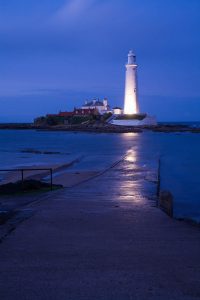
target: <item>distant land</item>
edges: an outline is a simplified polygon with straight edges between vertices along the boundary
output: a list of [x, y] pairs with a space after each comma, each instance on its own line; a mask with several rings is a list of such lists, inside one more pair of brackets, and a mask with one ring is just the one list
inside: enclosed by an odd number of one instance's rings
[[200, 133], [200, 127], [192, 127], [188, 125], [181, 124], [159, 123], [155, 126], [120, 126], [109, 124], [103, 121], [99, 121], [85, 124], [80, 124], [64, 125], [60, 124], [54, 125], [41, 124], [27, 123], [0, 123], [0, 129], [11, 130], [30, 130], [65, 131], [90, 132], [109, 133], [113, 133], [140, 132], [147, 131], [160, 132], [164, 132], [168, 133], [173, 132], [185, 132]]

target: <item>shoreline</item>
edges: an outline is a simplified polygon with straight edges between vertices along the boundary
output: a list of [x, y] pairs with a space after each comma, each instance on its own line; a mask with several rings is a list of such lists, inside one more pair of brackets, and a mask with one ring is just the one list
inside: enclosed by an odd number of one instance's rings
[[57, 131], [76, 132], [80, 132], [103, 133], [141, 133], [145, 131], [157, 132], [172, 133], [177, 132], [181, 133], [185, 132], [196, 133], [200, 133], [200, 128], [196, 127], [191, 127], [188, 125], [184, 125], [178, 124], [180, 125], [170, 124], [161, 124], [154, 126], [121, 126], [105, 124], [87, 125], [67, 125], [45, 126], [36, 126], [30, 123], [18, 123], [13, 124], [9, 123], [8, 124], [0, 124], [0, 130], [26, 130], [49, 131]]

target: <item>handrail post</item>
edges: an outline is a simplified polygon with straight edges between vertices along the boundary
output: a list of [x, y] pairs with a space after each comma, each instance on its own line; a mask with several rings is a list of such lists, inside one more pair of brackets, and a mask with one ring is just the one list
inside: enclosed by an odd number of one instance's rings
[[21, 171], [21, 176], [22, 186], [22, 190], [24, 190], [24, 173], [22, 168]]
[[159, 197], [160, 191], [161, 177], [161, 173], [160, 175], [161, 171], [161, 160], [159, 157], [158, 164], [158, 176], [157, 191], [157, 197]]
[[51, 167], [50, 171], [51, 185], [51, 192], [53, 189], [53, 178], [52, 173], [52, 169]]

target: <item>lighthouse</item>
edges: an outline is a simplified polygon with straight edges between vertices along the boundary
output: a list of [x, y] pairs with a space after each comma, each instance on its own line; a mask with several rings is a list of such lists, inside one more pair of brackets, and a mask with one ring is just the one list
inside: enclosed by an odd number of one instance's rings
[[126, 65], [126, 70], [125, 89], [124, 108], [124, 114], [138, 114], [139, 112], [138, 96], [137, 89], [137, 70], [136, 57], [132, 50], [130, 50], [128, 54], [128, 62]]
[[113, 115], [109, 122], [110, 123], [114, 125], [123, 126], [153, 126], [157, 125], [157, 121], [155, 116], [152, 116], [147, 113], [143, 112], [140, 111], [139, 106], [138, 99], [137, 76], [137, 68], [136, 57], [132, 50], [130, 50], [128, 54], [128, 61], [126, 65], [125, 91], [124, 104], [124, 109], [123, 113], [119, 113], [116, 109], [113, 109]]

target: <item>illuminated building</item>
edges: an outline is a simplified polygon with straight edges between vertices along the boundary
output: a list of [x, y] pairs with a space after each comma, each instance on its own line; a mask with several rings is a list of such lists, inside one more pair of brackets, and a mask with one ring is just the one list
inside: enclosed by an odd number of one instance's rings
[[137, 83], [137, 70], [136, 57], [131, 49], [128, 54], [128, 62], [126, 65], [126, 70], [125, 89], [124, 108], [124, 114], [138, 114], [139, 112], [138, 96]]

